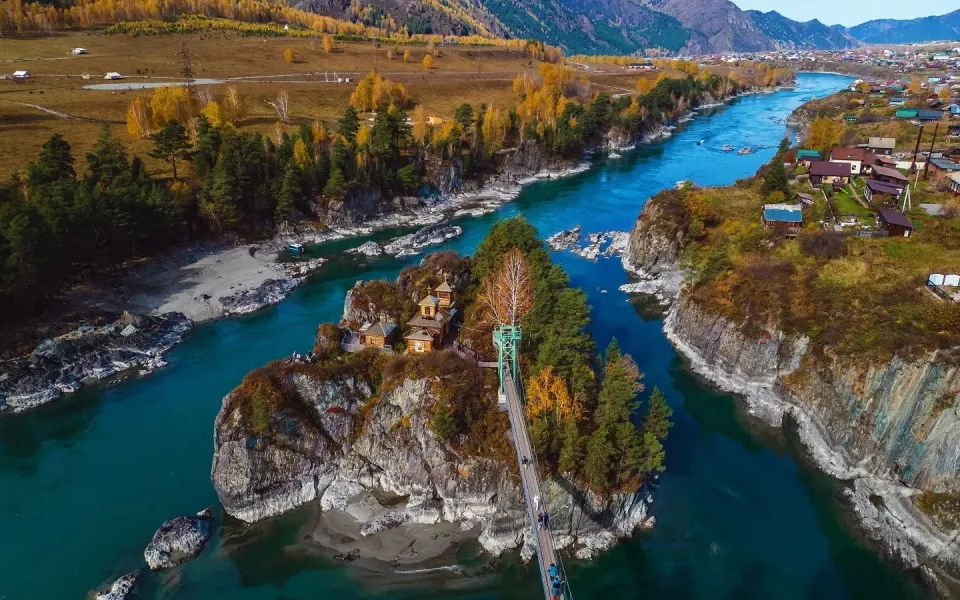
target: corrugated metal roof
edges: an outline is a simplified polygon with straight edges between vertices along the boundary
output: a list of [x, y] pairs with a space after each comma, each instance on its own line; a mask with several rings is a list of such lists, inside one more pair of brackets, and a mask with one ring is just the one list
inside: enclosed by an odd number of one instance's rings
[[765, 221], [772, 222], [802, 223], [802, 208], [797, 205], [775, 204], [764, 205], [763, 213]]
[[801, 149], [797, 151], [797, 159], [801, 159], [805, 157], [820, 157], [820, 152], [815, 150]]
[[929, 162], [934, 165], [938, 168], [942, 170], [949, 171], [960, 171], [960, 164], [955, 163], [949, 160], [941, 158], [932, 158]]
[[894, 178], [901, 181], [908, 181], [908, 178], [896, 169], [877, 165], [873, 165], [873, 173], [876, 175]]

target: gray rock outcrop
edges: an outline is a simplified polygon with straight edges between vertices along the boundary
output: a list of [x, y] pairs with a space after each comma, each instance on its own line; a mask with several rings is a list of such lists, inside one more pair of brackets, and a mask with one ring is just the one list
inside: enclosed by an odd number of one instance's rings
[[[226, 512], [249, 523], [276, 516], [309, 502], [318, 501], [322, 510], [354, 510], [358, 498], [387, 494], [402, 501], [386, 506], [365, 507], [362, 528], [364, 536], [407, 524], [460, 523], [464, 529], [479, 527], [481, 545], [494, 556], [519, 547], [529, 527], [518, 483], [517, 466], [475, 456], [460, 455], [428, 429], [426, 403], [433, 399], [426, 380], [408, 380], [396, 388], [382, 393], [361, 419], [360, 409], [374, 392], [370, 387], [349, 377], [321, 381], [300, 373], [288, 376], [287, 384], [296, 391], [314, 418], [293, 420], [274, 414], [269, 436], [252, 440], [243, 423], [242, 411], [232, 394], [226, 397], [215, 424], [215, 452], [212, 478]], [[549, 480], [544, 487], [544, 502], [553, 510], [551, 523], [563, 545], [574, 546], [589, 556], [632, 532], [647, 521], [647, 499], [639, 493], [617, 496], [604, 503], [567, 480]]]
[[96, 592], [94, 596], [95, 600], [126, 600], [133, 594], [140, 571], [135, 571], [122, 576], [112, 583], [110, 587], [102, 591]]
[[125, 313], [117, 321], [104, 326], [83, 326], [66, 334], [40, 343], [29, 356], [0, 362], [0, 412], [22, 412], [57, 399], [64, 393], [77, 391], [85, 383], [100, 380], [136, 368], [149, 371], [164, 365], [162, 356], [182, 340], [183, 335], [192, 327], [191, 321], [178, 312], [155, 317]]
[[800, 436], [812, 457], [824, 472], [851, 483], [846, 494], [866, 533], [893, 557], [909, 567], [926, 569], [924, 573], [942, 570], [960, 571], [960, 548], [955, 531], [943, 531], [910, 500], [922, 490], [960, 493], [960, 365], [937, 352], [908, 361], [899, 356], [884, 364], [872, 364], [833, 355], [828, 348], [813, 354], [806, 336], [786, 334], [771, 323], [748, 336], [746, 329], [700, 306], [681, 290], [683, 279], [680, 260], [684, 245], [682, 221], [661, 196], [648, 202], [633, 231], [623, 264], [642, 279], [636, 291], [664, 290], [677, 298], [664, 321], [664, 331], [676, 348], [688, 358], [694, 370], [723, 389], [744, 395], [751, 413], [776, 427], [788, 420], [797, 423]]
[[212, 510], [208, 508], [195, 515], [178, 516], [163, 523], [154, 535], [144, 552], [144, 558], [150, 570], [158, 570], [171, 568], [197, 557], [200, 554], [213, 533], [213, 517]]

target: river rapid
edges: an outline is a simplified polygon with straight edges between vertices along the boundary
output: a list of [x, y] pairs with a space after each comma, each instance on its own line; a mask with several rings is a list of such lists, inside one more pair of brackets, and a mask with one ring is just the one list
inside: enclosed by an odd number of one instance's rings
[[[255, 314], [199, 326], [168, 357], [170, 366], [149, 377], [86, 390], [24, 415], [0, 418], [0, 600], [61, 600], [83, 597], [91, 589], [143, 565], [142, 551], [158, 526], [169, 517], [193, 513], [218, 501], [210, 480], [213, 422], [223, 398], [250, 370], [271, 360], [311, 348], [317, 324], [339, 319], [345, 293], [358, 279], [391, 278], [418, 259], [348, 257], [341, 252], [365, 241], [354, 238], [321, 249], [336, 258], [283, 303]], [[591, 562], [567, 565], [577, 600], [624, 598], [666, 599], [843, 598], [876, 600], [930, 598], [929, 592], [881, 558], [860, 537], [839, 494], [842, 485], [810, 468], [796, 439], [744, 416], [735, 398], [719, 393], [693, 376], [662, 334], [659, 311], [616, 290], [627, 278], [616, 258], [590, 262], [565, 251], [554, 255], [589, 296], [593, 320], [591, 327], [601, 349], [615, 336], [646, 375], [647, 392], [659, 385], [674, 408], [676, 424], [666, 443], [667, 465], [652, 506], [658, 524]], [[829, 94], [849, 84], [849, 77], [802, 73], [795, 90], [744, 97], [727, 106], [706, 111], [665, 140], [596, 164], [592, 170], [568, 179], [535, 183], [496, 213], [460, 221], [465, 235], [436, 248], [471, 253], [494, 221], [521, 213], [545, 236], [581, 224], [585, 233], [630, 229], [648, 197], [687, 178], [703, 186], [726, 184], [751, 174], [770, 157], [786, 131], [782, 120], [804, 101]], [[468, 545], [456, 557], [471, 575], [449, 571], [387, 575], [362, 571], [314, 554], [300, 542], [314, 511], [309, 507], [253, 527], [228, 519], [201, 557], [173, 571], [143, 577], [136, 598], [190, 600], [282, 600], [378, 598], [535, 598], [540, 588], [537, 569], [512, 557], [478, 570], [487, 561]], [[721, 151], [724, 145], [769, 147], [747, 156]]]

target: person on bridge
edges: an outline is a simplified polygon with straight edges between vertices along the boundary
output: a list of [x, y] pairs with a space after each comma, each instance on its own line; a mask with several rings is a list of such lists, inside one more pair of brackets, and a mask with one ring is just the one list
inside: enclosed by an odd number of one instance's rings
[[524, 468], [526, 468], [528, 464], [528, 458], [525, 456], [523, 456], [522, 459], [522, 464]]
[[538, 526], [538, 530], [542, 529], [544, 525], [544, 516], [542, 513], [538, 513], [537, 520]]
[[548, 527], [549, 519], [549, 514], [544, 512], [543, 517], [543, 525], [545, 528]]

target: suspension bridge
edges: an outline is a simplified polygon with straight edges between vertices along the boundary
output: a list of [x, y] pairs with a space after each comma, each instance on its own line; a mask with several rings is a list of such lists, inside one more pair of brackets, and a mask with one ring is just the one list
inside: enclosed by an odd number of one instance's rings
[[539, 472], [535, 453], [528, 430], [524, 409], [521, 402], [522, 390], [515, 377], [519, 377], [519, 344], [523, 333], [518, 325], [501, 325], [494, 331], [494, 342], [498, 350], [498, 370], [500, 381], [500, 401], [506, 405], [511, 426], [528, 518], [533, 536], [545, 596], [547, 600], [572, 599], [560, 559], [555, 550], [549, 526], [549, 517], [541, 528], [541, 515], [548, 515], [546, 504], [541, 491]]

